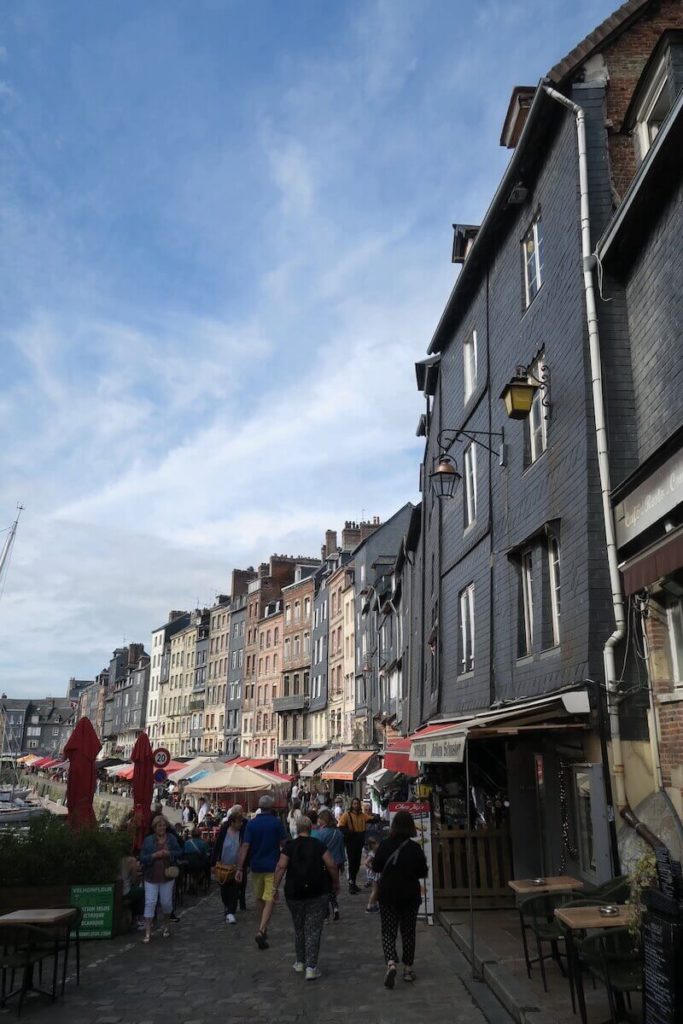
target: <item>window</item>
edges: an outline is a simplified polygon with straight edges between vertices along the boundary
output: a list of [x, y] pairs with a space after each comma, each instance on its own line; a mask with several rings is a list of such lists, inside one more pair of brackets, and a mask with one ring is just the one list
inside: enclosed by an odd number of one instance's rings
[[469, 444], [464, 451], [464, 523], [465, 527], [469, 526], [475, 521], [477, 508], [476, 463], [476, 449], [474, 444]]
[[291, 642], [290, 638], [285, 638], [284, 643], [284, 659], [286, 660], [290, 659], [291, 655]]
[[311, 600], [309, 596], [304, 599], [304, 616], [307, 620], [310, 618], [311, 610]]
[[[545, 392], [544, 388], [536, 387], [529, 416], [527, 421], [528, 429], [528, 453], [531, 463], [535, 462], [547, 448], [547, 410], [543, 403]], [[530, 377], [540, 380], [544, 374], [542, 368], [544, 357], [543, 352], [530, 368]]]
[[542, 222], [540, 216], [535, 220], [522, 241], [523, 262], [524, 266], [525, 300], [525, 309], [529, 306], [540, 289], [543, 279], [543, 247]]
[[548, 559], [552, 631], [553, 642], [556, 647], [560, 642], [560, 547], [557, 537], [550, 536], [548, 540]]
[[310, 654], [310, 632], [305, 632], [303, 636], [303, 648], [304, 654]]
[[299, 601], [295, 601], [294, 606], [294, 621], [296, 622], [300, 621], [301, 617], [301, 606]]
[[275, 627], [274, 629], [273, 642], [276, 647], [279, 642], [279, 627]]
[[243, 662], [244, 654], [243, 650], [239, 650], [238, 655], [238, 667], [241, 668], [243, 667]]
[[474, 584], [469, 584], [460, 594], [459, 599], [460, 621], [460, 645], [461, 649], [460, 664], [460, 673], [466, 673], [472, 671], [474, 667]]
[[654, 73], [650, 84], [641, 102], [636, 117], [636, 135], [640, 160], [642, 161], [654, 141], [663, 121], [671, 107], [671, 91], [668, 86], [667, 75], [667, 60], [665, 55]]
[[475, 330], [465, 339], [463, 347], [464, 381], [464, 400], [466, 404], [476, 388], [477, 378], [477, 335]]
[[285, 608], [285, 623], [288, 624], [291, 622], [291, 605], [286, 603]]
[[673, 680], [678, 684], [683, 684], [683, 599], [680, 598], [667, 606], [667, 620], [670, 654]]
[[533, 610], [533, 564], [531, 551], [527, 551], [522, 554], [521, 563], [521, 577], [522, 605], [524, 625], [523, 646], [523, 654], [531, 653], [533, 646], [534, 633]]

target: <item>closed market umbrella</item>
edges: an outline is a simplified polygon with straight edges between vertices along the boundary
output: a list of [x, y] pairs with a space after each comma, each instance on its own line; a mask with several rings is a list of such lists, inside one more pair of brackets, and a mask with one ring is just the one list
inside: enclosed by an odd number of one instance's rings
[[79, 720], [64, 748], [64, 755], [69, 761], [69, 769], [66, 798], [69, 824], [75, 828], [92, 827], [97, 824], [93, 808], [93, 801], [96, 785], [96, 757], [102, 747], [89, 718], [85, 717]]
[[136, 828], [135, 849], [139, 850], [149, 829], [151, 818], [151, 806], [153, 791], [154, 764], [152, 750], [147, 734], [143, 731], [138, 737], [131, 755], [134, 768], [132, 782], [132, 791]]

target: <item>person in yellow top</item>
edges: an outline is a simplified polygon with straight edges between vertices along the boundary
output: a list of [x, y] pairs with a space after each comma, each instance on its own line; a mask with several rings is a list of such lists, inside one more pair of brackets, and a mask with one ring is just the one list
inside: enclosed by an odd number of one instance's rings
[[360, 890], [356, 883], [357, 875], [360, 867], [363, 849], [365, 844], [367, 824], [377, 818], [363, 809], [359, 798], [353, 798], [349, 810], [343, 813], [339, 820], [338, 825], [343, 834], [347, 854], [349, 875], [349, 894], [357, 894]]

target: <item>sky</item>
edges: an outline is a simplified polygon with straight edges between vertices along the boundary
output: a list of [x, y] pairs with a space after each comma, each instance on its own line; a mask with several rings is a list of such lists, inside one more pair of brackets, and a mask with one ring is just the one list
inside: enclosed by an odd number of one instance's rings
[[117, 0], [116, 5], [80, 0], [24, 0], [0, 7], [0, 528], [9, 527], [19, 500], [24, 507], [9, 568], [0, 584], [0, 690], [15, 698], [65, 694], [69, 677], [92, 678], [123, 642], [148, 642], [170, 609], [208, 605], [229, 587], [231, 569], [264, 562], [273, 553], [318, 555], [325, 531], [362, 516], [387, 518], [408, 500], [417, 500], [420, 445], [414, 431], [422, 408], [413, 366], [425, 353], [457, 273], [450, 261], [453, 222], [479, 223], [510, 155], [498, 141], [512, 87], [537, 80], [618, 5], [600, 0], [300, 0]]

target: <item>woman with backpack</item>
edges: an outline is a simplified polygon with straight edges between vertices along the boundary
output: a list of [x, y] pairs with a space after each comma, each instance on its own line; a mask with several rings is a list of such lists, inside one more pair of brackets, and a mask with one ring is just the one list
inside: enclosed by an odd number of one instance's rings
[[413, 967], [415, 951], [417, 915], [421, 901], [420, 880], [427, 877], [428, 869], [423, 850], [418, 844], [412, 841], [416, 834], [415, 824], [409, 811], [398, 811], [393, 820], [389, 837], [382, 842], [373, 859], [372, 870], [379, 875], [379, 901], [381, 921], [382, 942], [386, 965], [384, 984], [388, 989], [393, 989], [397, 970], [398, 957], [396, 947], [397, 934], [400, 928], [402, 945], [403, 981], [412, 982], [416, 979]]
[[299, 973], [305, 972], [306, 981], [319, 978], [318, 959], [323, 923], [326, 915], [330, 889], [336, 893], [339, 889], [339, 876], [337, 867], [332, 856], [323, 843], [311, 836], [311, 820], [302, 815], [297, 821], [297, 838], [285, 843], [274, 875], [274, 899], [278, 898], [279, 886], [285, 874], [285, 897], [294, 924], [296, 958], [293, 968]]

